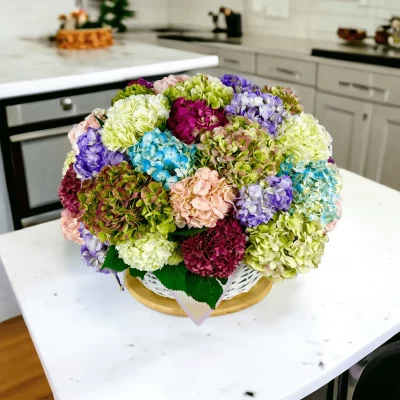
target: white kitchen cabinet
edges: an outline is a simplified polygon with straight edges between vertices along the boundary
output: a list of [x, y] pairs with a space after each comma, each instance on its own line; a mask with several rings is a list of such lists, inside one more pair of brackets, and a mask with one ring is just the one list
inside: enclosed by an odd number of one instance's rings
[[366, 165], [365, 175], [371, 179], [398, 190], [400, 190], [400, 108], [375, 105], [373, 109], [370, 138], [367, 155], [368, 162]]
[[367, 158], [367, 154], [372, 108], [372, 104], [365, 102], [317, 92], [316, 99], [316, 116], [322, 125], [324, 125], [333, 137], [333, 147], [334, 151], [333, 156], [338, 166], [354, 172], [363, 175]]

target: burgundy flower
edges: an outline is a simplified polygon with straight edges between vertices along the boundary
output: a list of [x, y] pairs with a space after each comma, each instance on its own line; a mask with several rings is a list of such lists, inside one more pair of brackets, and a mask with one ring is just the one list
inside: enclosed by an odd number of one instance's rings
[[168, 127], [176, 137], [186, 144], [190, 144], [194, 143], [201, 130], [211, 130], [216, 127], [225, 125], [228, 122], [226, 118], [223, 110], [210, 108], [206, 104], [206, 100], [198, 100], [194, 101], [181, 98], [179, 98], [172, 103], [170, 117], [167, 121], [167, 125]]
[[237, 266], [244, 256], [246, 243], [246, 237], [238, 221], [230, 218], [226, 218], [217, 222], [216, 226], [198, 234], [186, 240], [182, 244], [182, 250], [185, 264], [188, 270], [196, 274], [203, 276], [210, 276], [220, 278], [226, 278], [236, 270]]
[[81, 180], [78, 179], [75, 171], [73, 168], [73, 164], [71, 164], [62, 180], [58, 193], [59, 197], [64, 208], [68, 210], [72, 214], [76, 217], [81, 213], [81, 206], [77, 196], [77, 193], [81, 187]]
[[145, 80], [144, 78], [140, 78], [136, 80], [134, 80], [129, 82], [127, 86], [130, 86], [134, 84], [138, 84], [144, 86], [148, 89], [152, 89], [153, 87], [153, 83]]

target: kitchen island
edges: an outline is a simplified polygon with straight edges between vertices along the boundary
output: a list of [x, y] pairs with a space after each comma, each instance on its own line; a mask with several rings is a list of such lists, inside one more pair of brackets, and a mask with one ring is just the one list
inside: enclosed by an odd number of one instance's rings
[[233, 314], [210, 318], [200, 327], [194, 325], [188, 318], [174, 317], [151, 310], [132, 298], [128, 291], [120, 292], [113, 276], [97, 273], [80, 261], [79, 246], [64, 240], [57, 221], [0, 236], [0, 256], [10, 280], [56, 400], [122, 400], [139, 399], [176, 400], [244, 399], [253, 397], [265, 400], [299, 400], [333, 379], [400, 331], [400, 304], [398, 286], [400, 258], [397, 230], [400, 193], [394, 190], [342, 169], [343, 185], [343, 216], [336, 230], [331, 233], [321, 265], [317, 270], [276, 285], [264, 300], [252, 307]]
[[[136, 42], [130, 36], [117, 36], [115, 46], [105, 49], [68, 51], [58, 49], [47, 39], [30, 38], [0, 41], [0, 55], [2, 62], [0, 77], [0, 145], [2, 151], [0, 155], [0, 233], [22, 228], [24, 219], [30, 220], [40, 214], [57, 211], [61, 207], [56, 194], [61, 178], [62, 163], [70, 147], [66, 134], [74, 124], [79, 122], [95, 108], [108, 108], [114, 95], [132, 79], [146, 76], [149, 80], [195, 68], [218, 66], [218, 57], [177, 50]], [[15, 315], [19, 312], [0, 266], [0, 322]]]

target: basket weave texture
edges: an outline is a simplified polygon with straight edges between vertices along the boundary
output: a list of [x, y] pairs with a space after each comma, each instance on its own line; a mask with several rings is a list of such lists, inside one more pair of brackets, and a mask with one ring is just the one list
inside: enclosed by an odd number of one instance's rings
[[[250, 291], [253, 287], [259, 280], [262, 276], [259, 272], [241, 263], [236, 270], [236, 274], [229, 289], [224, 295], [223, 300], [229, 300], [233, 298], [242, 293]], [[158, 295], [169, 298], [174, 298], [170, 292], [170, 290], [164, 287], [154, 274], [148, 272], [141, 281], [146, 288]]]
[[57, 47], [64, 49], [78, 50], [100, 48], [107, 47], [113, 45], [113, 39], [112, 30], [108, 28], [99, 28], [97, 29], [90, 29], [68, 30], [58, 30], [56, 37], [56, 41]]

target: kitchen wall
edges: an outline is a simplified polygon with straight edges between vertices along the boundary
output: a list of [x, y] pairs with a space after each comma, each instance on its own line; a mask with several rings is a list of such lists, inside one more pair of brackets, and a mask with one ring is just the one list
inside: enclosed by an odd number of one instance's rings
[[[211, 19], [206, 15], [209, 10], [216, 11], [220, 4], [242, 13], [243, 19], [244, 31], [248, 33], [268, 33], [289, 36], [294, 36], [329, 39], [335, 39], [335, 33], [338, 26], [362, 28], [367, 30], [372, 35], [378, 25], [383, 24], [394, 14], [400, 14], [400, 0], [346, 0], [223, 0], [219, 4], [212, 0], [205, 0], [201, 1], [195, 0], [169, 0], [170, 7], [168, 16], [170, 23], [186, 27], [211, 28]], [[270, 12], [272, 6], [275, 11], [287, 12], [287, 17], [272, 17], [267, 15], [268, 9]], [[367, 5], [360, 5], [361, 2]]]

